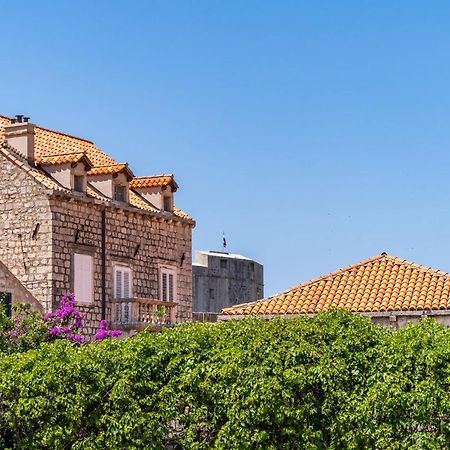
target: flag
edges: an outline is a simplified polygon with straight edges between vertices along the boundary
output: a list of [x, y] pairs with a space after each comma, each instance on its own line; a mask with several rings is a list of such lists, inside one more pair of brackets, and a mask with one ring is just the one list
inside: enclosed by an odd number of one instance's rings
[[226, 238], [224, 232], [223, 235], [223, 248], [226, 249], [227, 245], [227, 243]]

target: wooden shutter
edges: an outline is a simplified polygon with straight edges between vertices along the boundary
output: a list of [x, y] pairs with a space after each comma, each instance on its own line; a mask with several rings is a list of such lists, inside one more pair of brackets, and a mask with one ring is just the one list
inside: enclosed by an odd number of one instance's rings
[[74, 292], [76, 301], [82, 303], [91, 303], [93, 300], [93, 257], [90, 255], [75, 253], [74, 256]]
[[7, 316], [10, 317], [12, 316], [12, 294], [7, 292], [0, 292], [0, 302], [2, 305]]
[[166, 267], [162, 267], [160, 270], [161, 274], [160, 279], [160, 290], [161, 300], [165, 301], [169, 301], [171, 302], [176, 301], [176, 269]]
[[171, 272], [169, 275], [169, 286], [168, 290], [169, 296], [169, 301], [174, 301], [174, 276]]
[[115, 270], [115, 298], [122, 298], [122, 288], [123, 284], [122, 283], [122, 271], [121, 269], [117, 267]]
[[129, 267], [121, 266], [115, 266], [115, 275], [114, 298], [132, 298], [132, 272]]
[[167, 274], [168, 273], [164, 272], [162, 274], [162, 299], [163, 301], [167, 301], [167, 291], [168, 293], [167, 284]]
[[131, 298], [130, 279], [130, 268], [129, 270], [128, 268], [123, 271], [123, 298]]

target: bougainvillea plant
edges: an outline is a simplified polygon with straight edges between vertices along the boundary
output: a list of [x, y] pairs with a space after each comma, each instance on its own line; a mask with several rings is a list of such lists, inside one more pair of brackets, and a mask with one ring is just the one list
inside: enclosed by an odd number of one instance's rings
[[74, 294], [69, 293], [62, 296], [60, 300], [60, 305], [58, 309], [53, 312], [49, 313], [44, 316], [44, 321], [48, 324], [50, 328], [49, 332], [50, 336], [66, 338], [74, 342], [83, 343], [86, 338], [79, 333], [83, 327], [82, 314], [75, 306], [75, 301]]
[[[53, 341], [57, 339], [66, 339], [78, 344], [89, 344], [89, 338], [81, 332], [84, 327], [83, 320], [83, 314], [76, 308], [74, 294], [70, 293], [61, 296], [59, 308], [43, 317], [31, 309], [30, 305], [14, 305], [14, 318], [9, 318], [0, 306], [0, 351], [8, 353], [15, 353], [38, 347], [43, 342]], [[96, 341], [118, 337], [122, 334], [120, 330], [109, 329], [107, 321], [102, 319], [100, 329], [93, 335]]]
[[[60, 300], [60, 307], [56, 310], [44, 316], [44, 319], [50, 326], [49, 334], [54, 337], [65, 338], [78, 343], [82, 343], [86, 342], [86, 339], [80, 332], [83, 327], [83, 314], [75, 307], [75, 297], [73, 293], [69, 293], [62, 296]], [[107, 338], [113, 338], [118, 337], [123, 333], [119, 330], [113, 330], [108, 328], [108, 323], [106, 320], [102, 320], [100, 329], [94, 336], [96, 341], [101, 341]]]

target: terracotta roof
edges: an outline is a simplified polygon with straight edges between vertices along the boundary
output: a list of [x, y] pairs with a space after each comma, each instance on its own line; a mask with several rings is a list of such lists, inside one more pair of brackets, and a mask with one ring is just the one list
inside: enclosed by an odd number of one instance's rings
[[154, 212], [159, 212], [159, 210], [144, 199], [139, 195], [130, 189], [129, 192], [129, 199], [130, 205], [131, 205], [140, 209], [141, 209]]
[[175, 181], [173, 174], [164, 174], [164, 175], [137, 177], [136, 177], [130, 182], [130, 187], [135, 188], [145, 188], [158, 187], [162, 187], [170, 185], [175, 192], [179, 187]]
[[[102, 151], [90, 141], [63, 133], [36, 126], [35, 129], [35, 145], [36, 159], [43, 157], [58, 155], [77, 152], [82, 152], [86, 154], [89, 159], [95, 166], [100, 165], [118, 164], [115, 160]], [[0, 125], [4, 125], [11, 124], [12, 120], [5, 116], [0, 116]], [[0, 142], [4, 140], [4, 129], [0, 126]]]
[[[90, 141], [67, 134], [37, 126], [35, 126], [35, 152], [37, 167], [30, 167], [21, 155], [15, 150], [4, 143], [4, 126], [13, 123], [11, 118], [0, 115], [0, 149], [2, 153], [27, 172], [39, 182], [49, 189], [70, 193], [70, 191], [62, 186], [48, 174], [38, 167], [78, 162], [84, 158], [87, 165], [91, 167], [88, 175], [112, 174], [125, 172], [130, 180], [130, 187], [134, 188], [134, 180], [136, 180], [136, 187], [146, 187], [171, 185], [174, 192], [178, 187], [172, 175], [163, 175], [135, 178], [127, 163], [119, 163], [102, 151]], [[161, 212], [156, 207], [135, 193], [130, 190], [130, 205], [146, 211]], [[110, 201], [88, 184], [87, 195], [102, 201]], [[173, 215], [186, 220], [193, 221], [192, 216], [174, 207]]]
[[114, 174], [124, 172], [131, 178], [133, 174], [127, 163], [114, 164], [98, 166], [93, 167], [88, 173], [88, 175], [101, 175]]
[[299, 285], [280, 294], [256, 302], [233, 306], [222, 310], [222, 315], [279, 315], [312, 314], [334, 307], [343, 308], [353, 312], [372, 313], [395, 311], [412, 311], [445, 310], [450, 309], [450, 274], [383, 253], [375, 257]]
[[42, 156], [37, 159], [37, 163], [42, 166], [59, 165], [66, 164], [77, 163], [83, 160], [89, 168], [93, 166], [89, 159], [84, 152], [76, 152], [74, 153], [70, 153], [58, 155], [50, 156]]

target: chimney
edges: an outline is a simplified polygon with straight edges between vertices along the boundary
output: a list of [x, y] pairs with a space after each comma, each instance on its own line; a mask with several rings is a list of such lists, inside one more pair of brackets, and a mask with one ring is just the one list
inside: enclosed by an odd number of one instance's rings
[[12, 119], [12, 124], [4, 126], [4, 134], [7, 144], [15, 149], [27, 159], [30, 164], [34, 165], [35, 161], [35, 125], [28, 122], [29, 118], [22, 115], [16, 115], [16, 119]]

